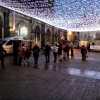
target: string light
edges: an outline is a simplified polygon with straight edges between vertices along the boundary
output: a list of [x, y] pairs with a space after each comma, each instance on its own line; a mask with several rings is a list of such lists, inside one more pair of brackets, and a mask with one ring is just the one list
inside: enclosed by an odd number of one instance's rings
[[49, 24], [62, 29], [76, 31], [96, 31], [100, 30], [100, 0], [0, 0], [0, 5], [7, 8], [11, 9], [26, 15], [42, 21]]

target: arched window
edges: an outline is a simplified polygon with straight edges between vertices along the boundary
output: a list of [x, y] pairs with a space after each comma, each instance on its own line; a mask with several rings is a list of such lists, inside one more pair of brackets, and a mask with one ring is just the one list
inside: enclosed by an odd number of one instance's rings
[[20, 28], [20, 35], [22, 36], [26, 36], [28, 33], [28, 31], [26, 27], [24, 26]]
[[46, 42], [50, 42], [50, 35], [51, 37], [50, 29], [47, 29], [46, 34]]
[[35, 29], [35, 38], [37, 34], [37, 40], [40, 40], [40, 28], [38, 24]]
[[28, 34], [28, 30], [27, 26], [26, 26], [24, 21], [22, 19], [18, 24], [18, 35], [25, 36]]

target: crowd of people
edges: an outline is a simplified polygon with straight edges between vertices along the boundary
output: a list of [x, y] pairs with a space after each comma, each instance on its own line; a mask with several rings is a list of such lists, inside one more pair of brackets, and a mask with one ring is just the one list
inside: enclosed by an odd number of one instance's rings
[[[69, 51], [71, 51], [71, 57], [75, 56], [74, 55], [73, 50], [74, 48], [72, 43], [64, 42], [62, 44], [58, 44], [56, 43], [52, 46], [51, 47], [49, 43], [47, 43], [44, 45], [43, 46], [42, 50], [43, 48], [43, 52], [45, 56], [45, 63], [49, 63], [50, 61], [50, 52], [52, 51], [53, 52], [54, 60], [53, 62], [56, 62], [58, 57], [59, 57], [59, 61], [66, 60], [68, 57], [69, 59]], [[38, 62], [38, 59], [40, 50], [38, 46], [38, 49], [36, 50], [34, 49], [36, 45], [37, 47], [37, 44], [33, 47], [33, 50], [32, 48], [35, 63], [36, 65]], [[35, 60], [36, 58], [37, 60], [37, 61]], [[37, 51], [37, 54], [36, 52]]]
[[[72, 43], [64, 42], [62, 44], [58, 44], [56, 43], [52, 46], [49, 45], [49, 43], [46, 43], [43, 47], [43, 52], [45, 56], [45, 63], [49, 63], [50, 61], [50, 54], [51, 50], [53, 52], [54, 60], [53, 62], [56, 62], [58, 59], [60, 62], [69, 58], [69, 51], [70, 53], [71, 59], [74, 55], [74, 50], [73, 52], [74, 47]], [[18, 41], [14, 41], [13, 46], [13, 55], [14, 59], [13, 57], [14, 64], [20, 65], [21, 67], [23, 61], [25, 66], [26, 60], [28, 64], [29, 63], [29, 59], [32, 53], [34, 58], [34, 63], [37, 64], [38, 64], [38, 60], [39, 56], [40, 48], [36, 43], [32, 49], [31, 50], [29, 46], [21, 43], [18, 43]], [[5, 69], [4, 64], [4, 54], [6, 53], [1, 44], [0, 47], [0, 52], [1, 50], [0, 55], [1, 62], [2, 68], [3, 69]], [[81, 50], [82, 58], [82, 60], [85, 60], [86, 58], [87, 50], [85, 46], [83, 44], [80, 50]]]

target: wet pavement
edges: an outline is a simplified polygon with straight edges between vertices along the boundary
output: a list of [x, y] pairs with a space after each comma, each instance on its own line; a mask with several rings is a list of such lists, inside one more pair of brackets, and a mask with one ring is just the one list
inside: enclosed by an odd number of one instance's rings
[[73, 52], [75, 52], [74, 57], [63, 61], [61, 62], [57, 61], [55, 64], [53, 61], [53, 56], [51, 52], [50, 62], [49, 64], [45, 64], [45, 58], [43, 54], [40, 54], [38, 65], [34, 65], [34, 60], [32, 56], [31, 55], [30, 62], [30, 66], [21, 66], [13, 65], [13, 59], [11, 55], [5, 57], [5, 65], [6, 69], [4, 70], [1, 69], [1, 64], [0, 67], [0, 100], [100, 100], [100, 52], [90, 52], [88, 53], [89, 57], [86, 61], [82, 61], [80, 51], [76, 50]]

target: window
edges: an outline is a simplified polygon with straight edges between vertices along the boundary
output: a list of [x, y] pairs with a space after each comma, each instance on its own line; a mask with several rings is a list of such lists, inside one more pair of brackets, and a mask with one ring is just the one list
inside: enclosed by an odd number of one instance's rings
[[12, 45], [12, 40], [11, 40], [5, 45]]
[[25, 36], [28, 34], [28, 31], [26, 27], [21, 27], [20, 30], [20, 35]]
[[6, 43], [8, 41], [3, 40], [0, 42], [2, 45]]

